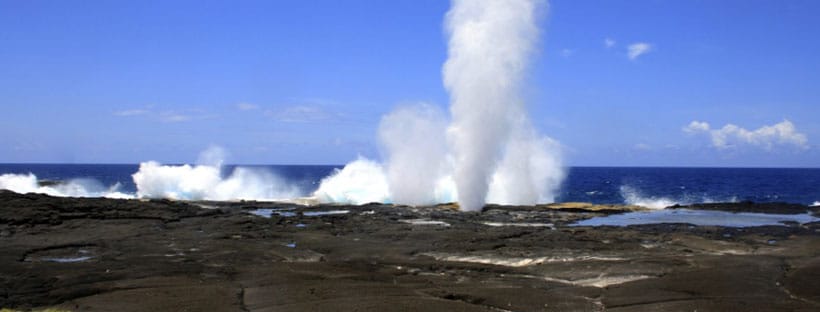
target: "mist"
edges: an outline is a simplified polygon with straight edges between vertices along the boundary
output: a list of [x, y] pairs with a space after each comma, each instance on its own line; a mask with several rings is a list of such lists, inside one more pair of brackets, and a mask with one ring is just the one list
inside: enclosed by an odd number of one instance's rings
[[219, 146], [211, 146], [200, 154], [197, 165], [163, 165], [157, 162], [150, 161], [141, 163], [138, 171], [131, 176], [137, 188], [137, 198], [163, 198], [185, 200], [238, 200], [242, 199], [259, 200], [276, 200], [291, 199], [302, 195], [300, 190], [275, 174], [264, 169], [237, 167], [228, 176], [223, 176], [222, 168], [227, 152]]
[[386, 175], [391, 197], [394, 203], [410, 205], [428, 205], [437, 203], [436, 193], [437, 181], [445, 175], [445, 162], [447, 155], [447, 144], [443, 134], [447, 126], [445, 114], [437, 107], [426, 104], [419, 104], [414, 106], [400, 107], [382, 118], [379, 128], [379, 139], [386, 162]]
[[[553, 202], [566, 173], [562, 164], [561, 145], [551, 138], [539, 135], [529, 119], [522, 91], [525, 78], [540, 35], [538, 20], [546, 11], [547, 1], [531, 0], [484, 1], [454, 0], [445, 18], [445, 29], [448, 41], [448, 58], [442, 68], [444, 86], [450, 96], [449, 117], [433, 105], [425, 104], [399, 107], [381, 119], [378, 136], [384, 165], [361, 158], [324, 180], [315, 195], [325, 202], [361, 203], [364, 199], [409, 205], [426, 205], [457, 200], [462, 210], [479, 210], [487, 203], [526, 205]], [[378, 186], [383, 180], [388, 185], [387, 189]]]

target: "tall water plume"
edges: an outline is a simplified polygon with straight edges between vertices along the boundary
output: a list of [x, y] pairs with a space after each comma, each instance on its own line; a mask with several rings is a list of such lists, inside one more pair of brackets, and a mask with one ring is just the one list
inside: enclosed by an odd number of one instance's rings
[[426, 104], [399, 107], [389, 114], [382, 117], [379, 128], [379, 138], [386, 161], [385, 171], [391, 196], [394, 203], [411, 205], [424, 205], [435, 204], [437, 200], [436, 191], [436, 182], [444, 173], [447, 150], [446, 141], [443, 136], [447, 125], [444, 113], [434, 106]]
[[[450, 94], [452, 123], [448, 130], [455, 166], [454, 176], [461, 208], [465, 210], [478, 210], [485, 203], [494, 172], [499, 169], [497, 164], [508, 151], [520, 144], [510, 144], [511, 132], [516, 126], [516, 122], [526, 121], [524, 102], [521, 95], [521, 84], [540, 33], [537, 24], [538, 17], [546, 5], [546, 1], [532, 0], [454, 0], [446, 18], [446, 30], [449, 37], [448, 58], [443, 67], [443, 78], [445, 87]], [[501, 170], [511, 181], [533, 180], [520, 174], [526, 172], [529, 166], [525, 163], [521, 170]], [[511, 185], [501, 185], [506, 190]], [[532, 193], [541, 193], [534, 189]]]
[[548, 137], [539, 136], [528, 117], [522, 93], [522, 84], [539, 35], [538, 18], [546, 10], [546, 2], [541, 0], [454, 0], [445, 22], [448, 38], [449, 56], [443, 67], [444, 85], [451, 97], [449, 125], [443, 113], [429, 105], [402, 107], [383, 117], [379, 129], [379, 139], [383, 152], [385, 165], [364, 159], [356, 160], [323, 181], [315, 195], [320, 201], [355, 203], [378, 200], [400, 204], [423, 205], [457, 200], [462, 210], [478, 210], [486, 203], [529, 205], [539, 203], [552, 202], [565, 174], [561, 162], [560, 144]]

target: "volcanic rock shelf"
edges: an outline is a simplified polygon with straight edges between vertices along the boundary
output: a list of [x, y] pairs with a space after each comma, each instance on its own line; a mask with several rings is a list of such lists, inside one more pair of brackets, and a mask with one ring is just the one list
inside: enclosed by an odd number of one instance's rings
[[[488, 206], [481, 212], [459, 212], [449, 207], [406, 207], [375, 204], [359, 206], [302, 206], [284, 203], [246, 202], [189, 202], [58, 198], [0, 191], [0, 308], [26, 309], [52, 307], [72, 311], [348, 311], [352, 310], [387, 311], [588, 311], [687, 310], [710, 311], [739, 310], [820, 310], [820, 222], [739, 228], [672, 223], [618, 227], [570, 227], [575, 221], [632, 211], [636, 207], [587, 207], [582, 204], [527, 207], [519, 206]], [[747, 207], [709, 205], [707, 209], [759, 211], [754, 204], [744, 203]]]

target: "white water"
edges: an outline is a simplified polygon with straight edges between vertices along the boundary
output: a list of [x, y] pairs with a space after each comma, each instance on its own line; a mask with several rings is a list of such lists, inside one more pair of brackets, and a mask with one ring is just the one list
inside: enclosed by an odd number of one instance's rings
[[652, 209], [662, 209], [680, 203], [672, 199], [664, 197], [646, 196], [642, 195], [640, 191], [630, 186], [620, 186], [620, 192], [625, 201], [626, 204], [640, 206]]
[[226, 177], [222, 177], [220, 167], [205, 165], [182, 165], [174, 166], [164, 165], [154, 162], [145, 162], [140, 164], [139, 171], [132, 176], [137, 188], [137, 197], [144, 198], [164, 198], [184, 200], [238, 200], [242, 199], [255, 200], [274, 200], [294, 198], [300, 195], [299, 189], [292, 185], [288, 185], [285, 181], [274, 174], [262, 169], [237, 167]]
[[451, 97], [449, 126], [445, 115], [433, 106], [426, 104], [402, 107], [383, 117], [379, 129], [379, 137], [385, 161], [384, 165], [360, 158], [332, 176], [325, 179], [314, 196], [323, 202], [350, 203], [381, 202], [414, 205], [422, 205], [458, 201], [462, 210], [478, 210], [486, 203], [527, 205], [553, 202], [557, 190], [565, 176], [560, 157], [560, 145], [550, 138], [539, 136], [529, 121], [521, 89], [525, 75], [539, 37], [538, 18], [546, 7], [546, 2], [537, 0], [477, 1], [454, 0], [445, 20], [448, 43], [448, 58], [443, 67], [443, 82]]
[[373, 161], [360, 157], [359, 159], [346, 165], [343, 169], [334, 171], [331, 175], [323, 179], [319, 187], [313, 194], [320, 202], [329, 203], [358, 204], [362, 204], [374, 202], [385, 203], [390, 202], [388, 188], [388, 183], [381, 165]]
[[658, 196], [647, 196], [637, 188], [627, 185], [622, 185], [620, 188], [620, 193], [626, 204], [640, 206], [652, 209], [661, 209], [676, 205], [686, 205], [698, 203], [732, 202], [736, 202], [739, 200], [735, 197], [721, 198], [716, 198], [704, 196], [690, 195], [685, 195], [678, 198], [674, 198]]
[[411, 205], [428, 205], [437, 203], [436, 189], [437, 180], [442, 178], [445, 174], [447, 163], [446, 159], [447, 145], [443, 134], [447, 124], [445, 115], [442, 111], [434, 106], [425, 104], [401, 107], [382, 118], [379, 128], [379, 141], [383, 147], [386, 160], [385, 167], [386, 178], [389, 186], [389, 198], [396, 203]]
[[[528, 120], [522, 90], [523, 81], [540, 34], [538, 20], [540, 13], [546, 9], [546, 1], [530, 0], [493, 1], [455, 0], [446, 16], [445, 26], [448, 37], [448, 58], [443, 68], [444, 85], [450, 94], [452, 122], [447, 133], [455, 165], [453, 176], [459, 195], [459, 204], [463, 210], [479, 210], [487, 201], [505, 204], [533, 204], [540, 201], [552, 201], [551, 193], [558, 186], [550, 183], [564, 178], [554, 145], [549, 139], [540, 139], [533, 131]], [[490, 189], [496, 184], [494, 192]]]
[[[560, 145], [552, 139], [539, 135], [528, 120], [522, 89], [530, 61], [535, 52], [540, 32], [537, 22], [548, 4], [542, 0], [454, 0], [445, 20], [449, 56], [442, 68], [443, 82], [451, 97], [450, 118], [434, 106], [425, 104], [400, 108], [382, 118], [379, 129], [379, 141], [383, 149], [384, 165], [361, 157], [323, 180], [312, 196], [320, 202], [360, 204], [372, 202], [423, 205], [458, 201], [462, 210], [479, 210], [486, 202], [502, 204], [531, 204], [552, 202], [565, 175], [560, 158]], [[201, 154], [198, 165], [163, 165], [152, 161], [140, 163], [139, 171], [132, 176], [137, 189], [136, 195], [117, 193], [116, 189], [91, 191], [81, 183], [69, 183], [54, 187], [39, 187], [34, 176], [14, 176], [4, 178], [0, 187], [22, 192], [39, 192], [60, 196], [93, 196], [159, 198], [190, 200], [276, 200], [291, 199], [302, 195], [297, 187], [290, 185], [274, 174], [260, 169], [237, 168], [225, 176], [221, 169], [227, 153], [215, 145]]]
[[295, 186], [288, 183], [276, 175], [264, 169], [237, 167], [225, 178], [222, 174], [222, 165], [227, 154], [225, 150], [217, 146], [211, 146], [199, 155], [199, 165], [164, 165], [151, 161], [141, 163], [138, 172], [132, 175], [137, 191], [136, 196], [140, 198], [163, 198], [185, 200], [276, 200], [296, 198], [300, 195], [300, 190]]
[[4, 189], [19, 193], [37, 193], [65, 197], [96, 197], [119, 198], [133, 198], [133, 195], [120, 192], [118, 190], [120, 186], [117, 184], [107, 188], [98, 182], [90, 179], [74, 179], [47, 186], [39, 186], [38, 179], [34, 174], [28, 174], [4, 174], [0, 175], [0, 189]]

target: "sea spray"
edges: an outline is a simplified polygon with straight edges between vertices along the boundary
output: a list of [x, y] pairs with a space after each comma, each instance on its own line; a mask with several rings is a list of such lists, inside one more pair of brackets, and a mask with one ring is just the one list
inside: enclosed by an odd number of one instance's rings
[[78, 178], [65, 181], [57, 181], [48, 185], [42, 185], [38, 179], [34, 174], [4, 174], [0, 175], [0, 189], [8, 190], [19, 193], [37, 193], [63, 197], [96, 197], [119, 198], [133, 198], [133, 195], [123, 193], [119, 191], [120, 185], [116, 184], [106, 187], [96, 180], [84, 178]]
[[643, 195], [641, 191], [631, 186], [625, 185], [620, 186], [620, 193], [624, 200], [625, 204], [640, 206], [652, 209], [661, 209], [681, 203], [672, 199], [664, 197], [648, 196]]
[[141, 163], [138, 172], [134, 173], [132, 177], [137, 189], [137, 197], [144, 198], [164, 198], [186, 200], [278, 200], [295, 198], [302, 195], [301, 191], [294, 185], [288, 183], [276, 175], [266, 170], [255, 168], [236, 167], [226, 178], [222, 174], [222, 166], [226, 154], [225, 150], [217, 146], [212, 146], [201, 153], [198, 161], [199, 165], [164, 165], [151, 161]]
[[507, 145], [503, 158], [492, 177], [487, 198], [487, 202], [499, 204], [520, 205], [532, 205], [538, 203], [549, 203], [554, 201], [558, 190], [566, 174], [561, 163], [559, 143], [551, 138], [545, 137], [538, 138], [536, 133], [525, 119], [517, 124]]
[[[452, 122], [448, 130], [454, 160], [454, 179], [458, 190], [460, 207], [465, 210], [479, 210], [487, 200], [508, 203], [531, 204], [550, 196], [544, 193], [544, 189], [551, 191], [557, 186], [545, 184], [563, 176], [559, 159], [549, 156], [554, 150], [531, 132], [521, 91], [521, 86], [539, 35], [538, 18], [547, 5], [545, 1], [531, 0], [487, 1], [454, 0], [445, 22], [448, 38], [448, 58], [443, 67], [444, 86], [450, 94]], [[516, 148], [535, 147], [538, 154], [547, 156], [540, 159], [533, 159]], [[488, 198], [493, 181], [497, 190]], [[536, 168], [542, 171], [534, 176], [530, 174]]]
[[379, 163], [360, 157], [357, 160], [348, 164], [341, 170], [337, 169], [329, 176], [323, 179], [319, 187], [312, 195], [320, 202], [327, 203], [360, 204], [375, 202], [387, 203], [391, 201], [388, 189], [388, 183], [382, 167]]
[[639, 189], [630, 185], [622, 185], [619, 189], [621, 197], [623, 197], [625, 204], [641, 206], [652, 209], [661, 209], [676, 205], [687, 205], [699, 203], [733, 203], [738, 202], [737, 196], [729, 196], [722, 198], [718, 198], [701, 194], [697, 194], [685, 193], [674, 196], [647, 196]]
[[411, 205], [428, 205], [436, 203], [436, 193], [437, 181], [445, 175], [447, 145], [443, 134], [447, 124], [445, 114], [437, 107], [427, 104], [419, 104], [411, 106], [403, 106], [382, 117], [379, 128], [379, 141], [383, 149], [384, 158], [386, 159], [385, 168], [389, 191], [393, 203]]
[[302, 194], [296, 186], [287, 183], [273, 173], [261, 169], [237, 167], [228, 176], [223, 178], [219, 167], [203, 165], [162, 165], [156, 162], [144, 162], [140, 164], [139, 171], [132, 176], [137, 189], [137, 197], [144, 198], [163, 198], [185, 200], [278, 200], [296, 198]]
[[[547, 2], [536, 0], [474, 1], [455, 0], [445, 22], [449, 41], [448, 58], [443, 67], [444, 84], [451, 97], [451, 123], [445, 126], [443, 116], [430, 106], [403, 107], [383, 117], [379, 133], [386, 168], [372, 161], [360, 159], [351, 163], [331, 177], [325, 178], [315, 195], [322, 201], [359, 203], [365, 200], [417, 205], [458, 201], [462, 210], [478, 210], [487, 202], [506, 204], [529, 204], [552, 202], [565, 174], [561, 163], [560, 144], [547, 137], [539, 137], [529, 120], [521, 93], [521, 86], [539, 35], [537, 21]], [[388, 189], [376, 184], [386, 179]]]

